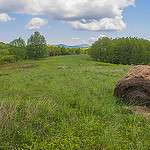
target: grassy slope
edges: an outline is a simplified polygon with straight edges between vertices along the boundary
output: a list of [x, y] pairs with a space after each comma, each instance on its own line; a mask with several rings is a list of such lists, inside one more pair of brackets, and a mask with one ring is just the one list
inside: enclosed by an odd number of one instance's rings
[[[116, 104], [117, 99], [112, 96], [115, 84], [131, 69], [131, 66], [115, 65], [111, 65], [103, 63], [99, 63], [89, 60], [87, 55], [80, 55], [76, 56], [64, 56], [54, 57], [37, 61], [24, 61], [2, 66], [0, 72], [0, 143], [0, 147], [5, 149], [21, 147], [24, 149], [113, 149], [150, 149], [150, 140], [150, 128], [148, 119], [139, 116], [133, 113], [132, 111], [124, 109], [122, 104]], [[60, 69], [63, 66], [68, 66], [68, 69], [64, 70]]]

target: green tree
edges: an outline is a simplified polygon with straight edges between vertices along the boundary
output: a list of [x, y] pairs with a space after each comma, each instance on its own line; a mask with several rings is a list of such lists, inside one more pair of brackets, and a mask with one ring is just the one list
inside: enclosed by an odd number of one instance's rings
[[5, 43], [1, 42], [0, 43], [0, 50], [7, 48], [7, 45]]
[[26, 59], [26, 44], [24, 40], [20, 37], [17, 39], [15, 39], [9, 43], [9, 46], [8, 51], [10, 55], [16, 55], [16, 58], [19, 59]]
[[62, 45], [61, 50], [62, 55], [66, 55], [66, 48], [63, 46]]
[[106, 59], [104, 55], [105, 52], [107, 48], [111, 42], [111, 39], [110, 39], [106, 37], [102, 37], [104, 38], [99, 38], [98, 41], [95, 42], [90, 48], [88, 52], [89, 55], [96, 60], [103, 61]]
[[53, 47], [55, 48], [55, 54], [56, 56], [61, 55], [62, 55], [61, 48], [60, 46], [56, 47], [58, 46]]
[[76, 54], [81, 54], [81, 48], [77, 48], [75, 51]]
[[26, 45], [25, 41], [20, 37], [17, 39], [15, 39], [9, 43], [11, 46], [21, 47], [25, 47]]
[[48, 49], [46, 44], [46, 40], [44, 36], [42, 35], [37, 31], [32, 35], [31, 35], [27, 42], [27, 52], [28, 58], [38, 59], [39, 58], [43, 58], [48, 56]]
[[50, 45], [48, 46], [49, 52], [49, 56], [55, 56], [56, 55], [54, 46]]
[[8, 55], [9, 54], [8, 49], [8, 44], [6, 44], [2, 42], [0, 42], [0, 57], [5, 56], [3, 55]]
[[150, 41], [144, 39], [134, 38], [129, 37], [125, 38], [124, 37], [122, 38], [117, 38], [112, 40], [108, 38], [104, 38], [100, 39], [93, 44], [90, 48], [88, 52], [89, 55], [93, 58], [100, 61], [105, 62], [119, 64], [125, 64], [123, 65], [130, 64], [136, 64], [134, 65], [141, 64], [145, 64], [145, 65], [150, 63]]

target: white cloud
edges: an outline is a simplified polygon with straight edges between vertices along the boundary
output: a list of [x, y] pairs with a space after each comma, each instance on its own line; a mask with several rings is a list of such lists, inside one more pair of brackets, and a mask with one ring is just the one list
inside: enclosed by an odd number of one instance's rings
[[79, 40], [81, 38], [77, 37], [72, 37], [71, 40]]
[[11, 18], [10, 16], [7, 15], [9, 14], [3, 13], [1, 14], [0, 15], [0, 22], [4, 22], [13, 21], [15, 20], [15, 18]]
[[92, 43], [96, 41], [100, 38], [106, 37], [106, 35], [103, 35], [101, 34], [97, 37], [91, 37], [89, 40], [90, 43]]
[[107, 36], [105, 35], [100, 34], [98, 38], [103, 38]]
[[17, 13], [24, 13], [32, 15], [50, 15], [52, 19], [55, 19], [65, 21], [71, 24], [75, 29], [96, 30], [122, 30], [126, 28], [126, 24], [123, 22], [122, 17], [122, 13], [124, 8], [130, 6], [134, 6], [134, 4], [135, 0], [82, 0], [41, 0], [9, 0], [1, 0], [0, 3], [0, 12], [10, 13], [8, 12]]
[[30, 19], [30, 22], [24, 27], [29, 30], [33, 30], [40, 29], [40, 27], [45, 25], [48, 24], [48, 20], [47, 19], [43, 19], [36, 17], [34, 19], [33, 17], [31, 21]]
[[76, 29], [82, 29], [95, 31], [99, 31], [102, 30], [100, 31], [108, 30], [117, 31], [122, 30], [126, 28], [126, 24], [122, 21], [122, 15], [121, 17], [111, 18], [104, 18], [100, 20], [96, 21], [98, 20], [91, 20], [88, 22], [83, 22], [79, 20], [75, 21], [68, 21], [68, 23], [72, 24], [72, 26]]
[[98, 40], [99, 39], [95, 37], [91, 37], [89, 40], [90, 42], [94, 42]]

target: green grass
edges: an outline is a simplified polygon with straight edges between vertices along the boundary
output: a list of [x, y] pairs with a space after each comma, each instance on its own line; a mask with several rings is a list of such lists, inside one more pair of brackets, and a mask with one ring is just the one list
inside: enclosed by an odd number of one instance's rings
[[[124, 108], [126, 104], [122, 103], [117, 103], [118, 99], [113, 97], [113, 91], [116, 84], [132, 67], [125, 65], [113, 65], [101, 63], [98, 63], [89, 59], [88, 55], [77, 55], [73, 56], [65, 56], [53, 57], [36, 61], [22, 61], [12, 64], [7, 64], [0, 67], [0, 145], [0, 149], [65, 149], [88, 149], [86, 150], [105, 149], [111, 150], [118, 149], [129, 149], [146, 150], [150, 149], [150, 123], [148, 119], [140, 116], [131, 111]], [[68, 66], [66, 70], [61, 69], [62, 66]]]

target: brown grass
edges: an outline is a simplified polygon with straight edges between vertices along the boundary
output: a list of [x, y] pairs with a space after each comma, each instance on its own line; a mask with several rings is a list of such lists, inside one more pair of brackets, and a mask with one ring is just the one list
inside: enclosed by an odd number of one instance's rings
[[123, 107], [126, 109], [130, 109], [131, 110], [136, 114], [140, 115], [140, 116], [148, 118], [150, 121], [150, 108], [141, 106], [132, 106], [128, 107]]

